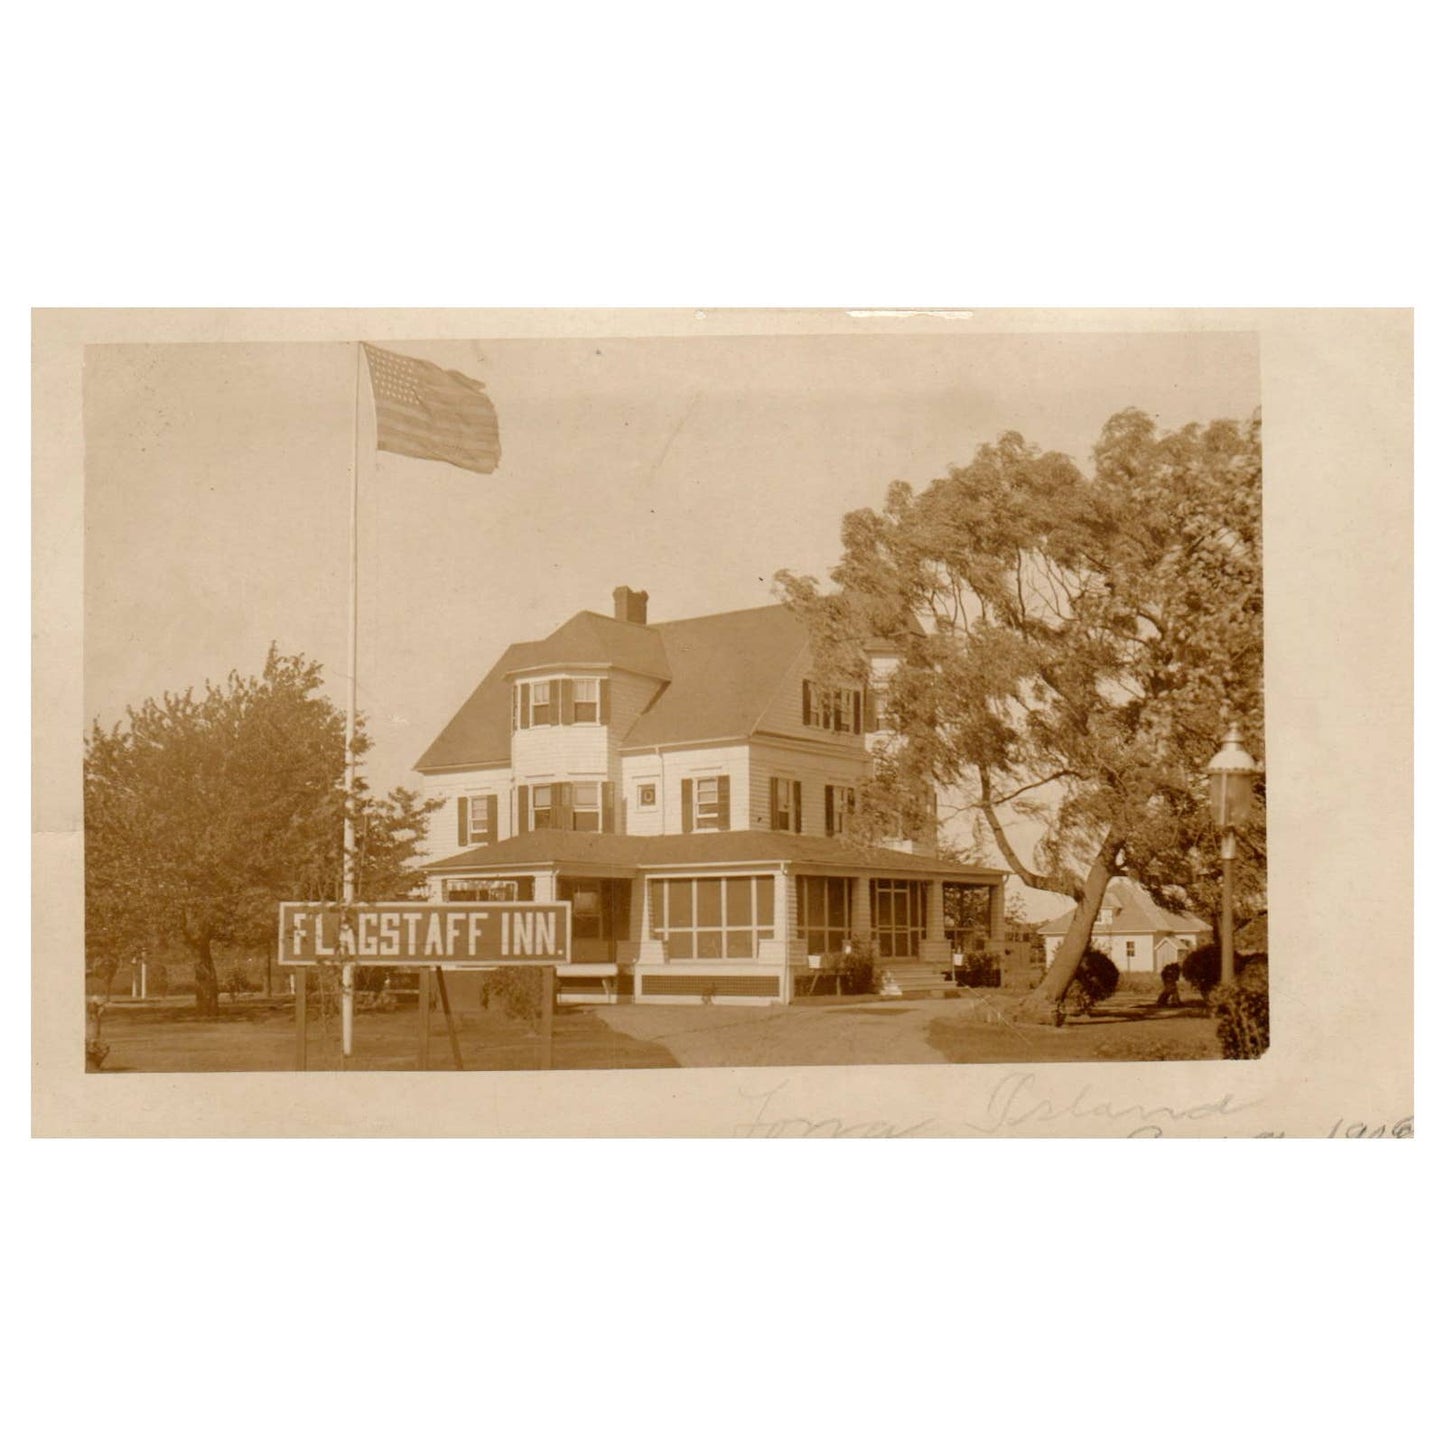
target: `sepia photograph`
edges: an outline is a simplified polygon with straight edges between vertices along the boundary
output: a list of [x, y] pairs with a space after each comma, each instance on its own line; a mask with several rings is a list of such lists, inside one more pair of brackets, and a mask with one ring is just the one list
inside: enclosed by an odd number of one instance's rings
[[1254, 335], [1112, 335], [397, 340], [337, 344], [92, 346], [85, 355], [86, 578], [85, 911], [87, 1067], [95, 1071], [596, 1069], [1259, 1058], [1269, 1045], [1264, 735], [1261, 405]]

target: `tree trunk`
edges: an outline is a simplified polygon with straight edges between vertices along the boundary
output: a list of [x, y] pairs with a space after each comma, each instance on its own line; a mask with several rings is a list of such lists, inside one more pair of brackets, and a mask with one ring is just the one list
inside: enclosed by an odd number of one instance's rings
[[210, 935], [204, 932], [197, 937], [188, 937], [187, 941], [193, 954], [195, 984], [196, 1012], [198, 1017], [212, 1019], [219, 1017], [219, 986], [215, 963], [212, 956]]
[[1090, 867], [1068, 929], [1043, 980], [1020, 1004], [1016, 1016], [1021, 1020], [1035, 1022], [1055, 1022], [1057, 1010], [1074, 979], [1082, 959], [1090, 944], [1092, 930], [1114, 870], [1119, 844], [1112, 836], [1100, 850]]

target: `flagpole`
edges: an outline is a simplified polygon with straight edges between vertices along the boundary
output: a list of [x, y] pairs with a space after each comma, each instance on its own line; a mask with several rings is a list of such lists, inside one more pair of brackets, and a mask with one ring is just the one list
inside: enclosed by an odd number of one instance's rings
[[[356, 773], [355, 742], [357, 699], [358, 629], [358, 546], [359, 438], [361, 391], [362, 347], [358, 340], [355, 350], [355, 377], [349, 537], [348, 664], [348, 694], [345, 733], [345, 779], [346, 801], [343, 838], [343, 905], [348, 909], [355, 904], [355, 824], [353, 808]], [[341, 1009], [343, 1064], [352, 1054], [354, 1010], [354, 964], [348, 960], [343, 962]]]

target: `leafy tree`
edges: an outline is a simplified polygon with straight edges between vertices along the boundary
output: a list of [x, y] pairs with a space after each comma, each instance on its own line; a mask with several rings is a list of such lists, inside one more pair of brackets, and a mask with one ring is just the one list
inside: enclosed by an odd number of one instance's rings
[[[1029, 1011], [1048, 1016], [1074, 980], [1110, 877], [1132, 872], [1164, 905], [1213, 912], [1217, 848], [1202, 771], [1228, 718], [1242, 723], [1250, 750], [1262, 756], [1262, 601], [1260, 535], [1260, 424], [1222, 421], [1161, 434], [1143, 413], [1129, 409], [1108, 421], [1093, 452], [1093, 475], [1009, 432], [919, 493], [895, 481], [882, 511], [860, 510], [843, 519], [843, 554], [827, 591], [811, 578], [779, 573], [782, 593], [807, 622], [824, 672], [866, 684], [880, 638], [901, 659], [887, 680], [884, 721], [894, 737], [882, 747], [878, 783], [862, 792], [859, 828], [886, 835], [921, 812], [935, 786], [977, 809], [999, 854], [1026, 885], [1072, 896], [1080, 906]], [[1262, 821], [1241, 840], [1240, 892], [1262, 894], [1264, 849]], [[1031, 863], [1021, 857], [1008, 830], [1022, 819], [1042, 830]]]
[[[288, 898], [340, 898], [343, 870], [343, 821], [347, 807], [343, 715], [320, 691], [321, 666], [300, 656], [283, 656], [272, 645], [260, 678], [231, 674], [224, 685], [147, 700], [109, 730], [95, 723], [85, 749], [86, 939], [88, 966], [103, 971], [160, 939], [181, 938], [194, 962], [198, 1013], [209, 1018], [219, 1013], [219, 981], [212, 949], [216, 943], [263, 943], [275, 935], [277, 903]], [[355, 862], [358, 897], [404, 897], [420, 879], [411, 867], [426, 818], [436, 805], [403, 788], [376, 799], [359, 778], [349, 803], [356, 826]], [[370, 742], [359, 723], [355, 751], [364, 756]]]

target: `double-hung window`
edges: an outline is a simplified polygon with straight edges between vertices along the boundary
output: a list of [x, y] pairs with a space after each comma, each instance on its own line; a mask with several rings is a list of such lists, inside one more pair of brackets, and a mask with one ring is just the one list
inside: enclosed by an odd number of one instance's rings
[[572, 828], [576, 831], [601, 831], [602, 822], [601, 803], [601, 785], [596, 782], [572, 784]]
[[825, 831], [830, 836], [837, 836], [846, 830], [849, 818], [856, 808], [856, 794], [852, 787], [844, 785], [827, 785], [825, 789]]
[[556, 802], [553, 785], [538, 785], [532, 789], [531, 799], [532, 817], [532, 828], [541, 830], [557, 826], [556, 811]]
[[728, 830], [731, 826], [730, 777], [724, 775], [682, 779], [682, 810], [684, 831], [705, 831]]
[[531, 727], [550, 726], [556, 719], [556, 698], [557, 684], [549, 680], [531, 684]]
[[596, 723], [599, 719], [599, 706], [600, 680], [596, 678], [578, 678], [572, 682], [573, 698], [573, 720], [578, 723]]

